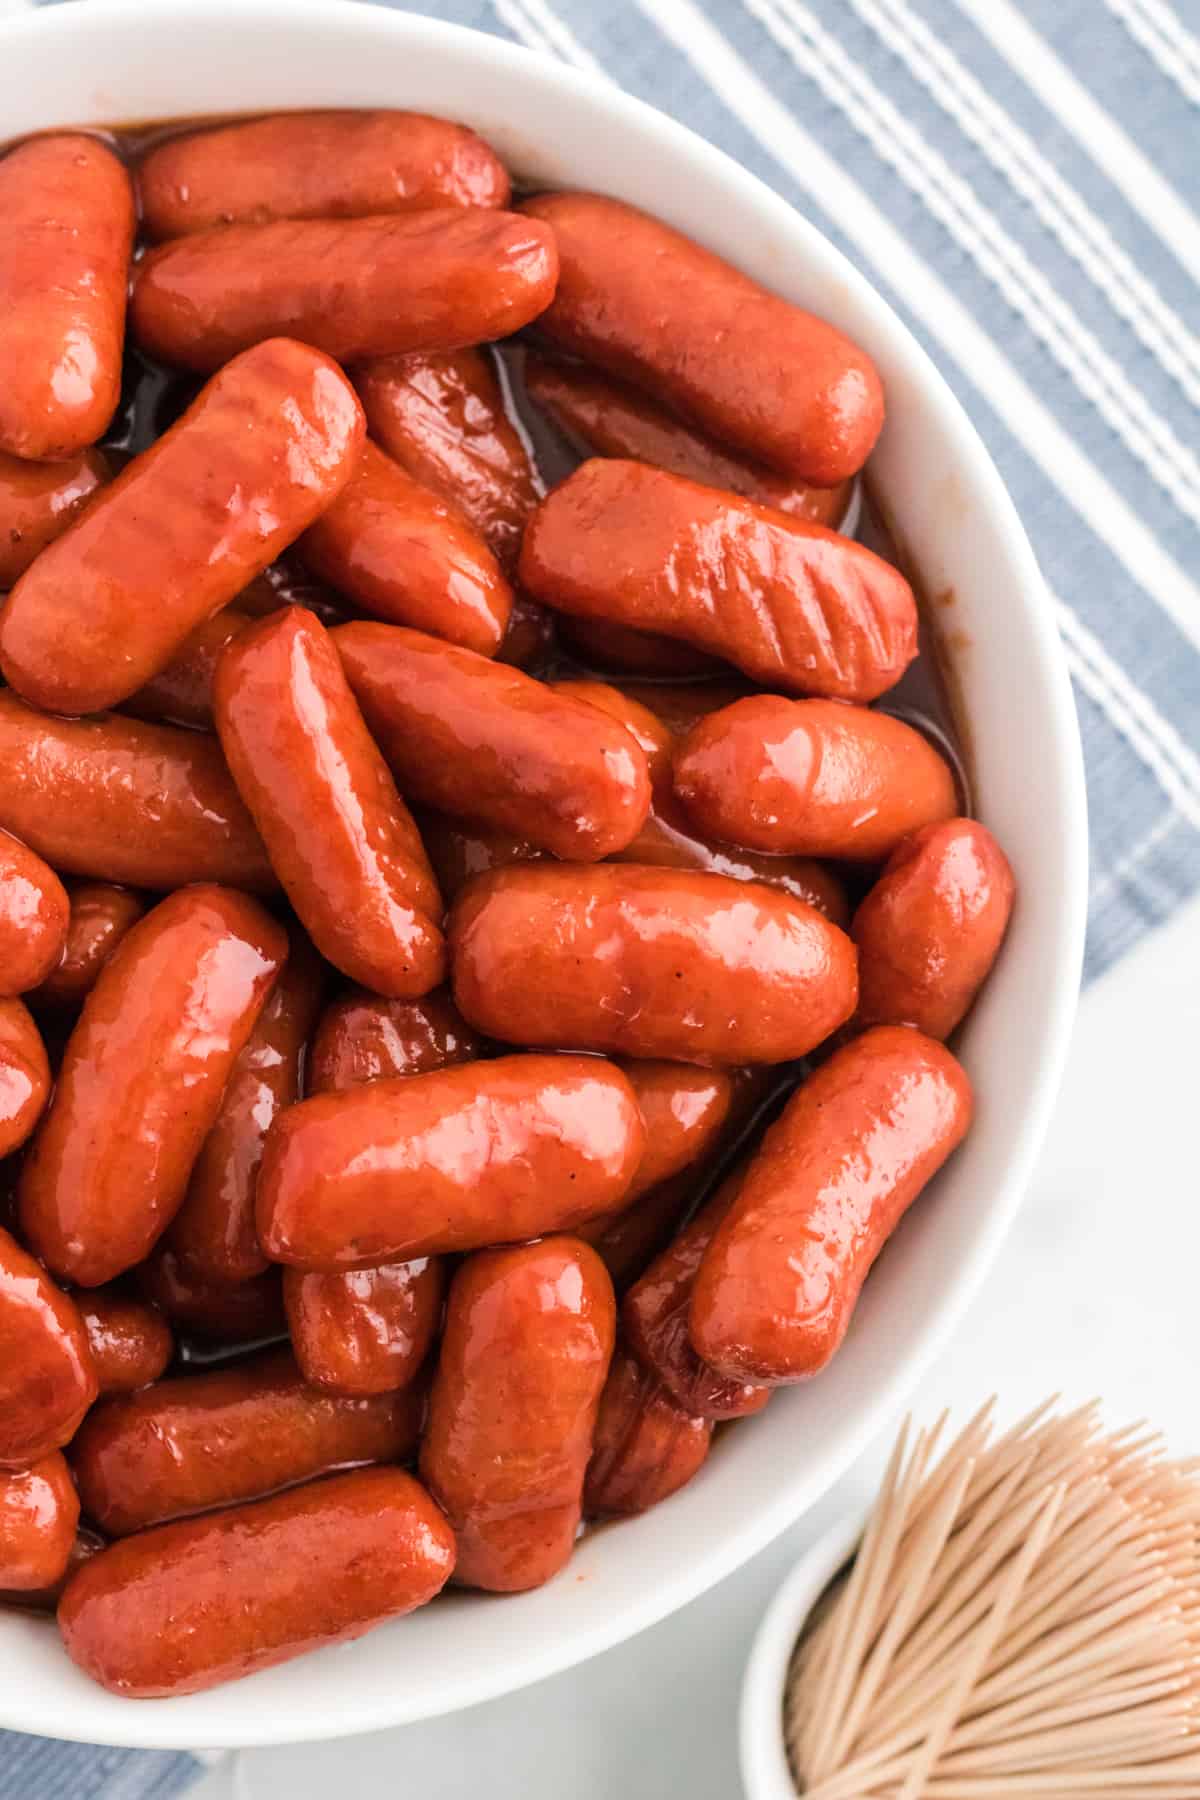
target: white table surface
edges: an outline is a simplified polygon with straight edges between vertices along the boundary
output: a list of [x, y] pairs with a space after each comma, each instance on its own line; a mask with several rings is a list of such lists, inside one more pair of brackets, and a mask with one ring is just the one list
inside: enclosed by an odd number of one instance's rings
[[[1195, 905], [1091, 989], [1082, 1002], [1066, 1081], [1040, 1165], [1016, 1226], [971, 1314], [913, 1399], [918, 1417], [930, 1418], [944, 1405], [972, 1409], [996, 1388], [1012, 1416], [1055, 1390], [1076, 1401], [1100, 1394], [1116, 1423], [1150, 1415], [1181, 1453], [1200, 1452], [1200, 1311], [1195, 1303], [1200, 1254], [1200, 1185], [1196, 1176], [1200, 1117], [1200, 904]], [[740, 1677], [749, 1642], [763, 1608], [798, 1554], [828, 1522], [868, 1493], [887, 1445], [881, 1442], [825, 1503], [732, 1577], [674, 1617], [589, 1663], [525, 1691], [445, 1719], [356, 1739], [243, 1753], [214, 1768], [193, 1791], [192, 1800], [329, 1800], [329, 1795], [425, 1800], [653, 1800], [678, 1793], [692, 1800], [730, 1800], [739, 1793], [735, 1725]]]

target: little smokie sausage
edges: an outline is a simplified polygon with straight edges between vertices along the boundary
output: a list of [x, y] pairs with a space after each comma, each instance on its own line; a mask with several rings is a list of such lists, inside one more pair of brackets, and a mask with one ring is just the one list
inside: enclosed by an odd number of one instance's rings
[[196, 627], [224, 606], [328, 505], [352, 475], [365, 429], [361, 409], [344, 375], [326, 356], [304, 344], [279, 337], [248, 350], [214, 376], [178, 422], [128, 466], [21, 578], [0, 614], [0, 670], [22, 697], [49, 711], [85, 713], [116, 705], [167, 665]]
[[61, 1579], [68, 1566], [74, 1546], [79, 1515], [79, 1503], [65, 1459], [56, 1451], [26, 1470], [0, 1474], [0, 1591], [34, 1591], [49, 1587]]
[[300, 931], [292, 930], [287, 961], [233, 1065], [222, 1096], [220, 1110], [192, 1168], [184, 1201], [169, 1229], [169, 1241], [193, 1275], [232, 1284], [251, 1279], [268, 1268], [255, 1231], [255, 1192], [265, 1139], [275, 1117], [299, 1098], [305, 1048], [320, 1007], [322, 976], [319, 962]]
[[764, 694], [743, 700], [700, 721], [677, 748], [674, 787], [689, 816], [717, 838], [765, 852], [796, 853], [871, 862], [888, 855], [908, 831], [951, 817], [958, 805], [954, 772], [939, 751], [915, 728], [883, 712], [826, 701], [795, 701]]
[[85, 1526], [78, 1526], [69, 1550], [65, 1568], [54, 1582], [35, 1588], [10, 1590], [0, 1589], [0, 1605], [17, 1607], [37, 1613], [53, 1615], [67, 1582], [84, 1563], [105, 1547], [105, 1540], [96, 1532]]
[[107, 1400], [95, 1407], [71, 1446], [71, 1459], [84, 1508], [108, 1536], [124, 1536], [157, 1523], [264, 1496], [338, 1468], [379, 1461], [402, 1461], [415, 1448], [423, 1401], [417, 1393], [346, 1401], [308, 1388], [289, 1351], [281, 1349], [221, 1370], [177, 1377], [136, 1393]]
[[421, 1369], [441, 1320], [444, 1279], [443, 1265], [439, 1259], [420, 1258], [356, 1271], [324, 1273], [288, 1269], [284, 1273], [284, 1298], [292, 1346], [305, 1381], [314, 1389], [351, 1397], [389, 1393], [407, 1386]]
[[613, 1348], [615, 1324], [611, 1283], [592, 1249], [572, 1238], [551, 1237], [536, 1243], [480, 1253], [458, 1270], [451, 1287], [445, 1329], [420, 1458], [420, 1471], [454, 1528], [458, 1545], [457, 1582], [499, 1593], [538, 1587], [561, 1569], [571, 1556], [582, 1511], [582, 1493], [598, 1406]]
[[230, 604], [191, 631], [171, 660], [123, 703], [122, 711], [139, 718], [208, 731], [214, 728], [212, 693], [216, 667], [224, 647], [251, 624], [251, 616]]
[[65, 458], [95, 442], [107, 427], [120, 397], [126, 292], [134, 229], [134, 200], [129, 176], [117, 157], [95, 136], [61, 134], [33, 138], [0, 158], [0, 316], [5, 321], [0, 351], [0, 450], [26, 458]]
[[167, 1243], [160, 1242], [149, 1258], [138, 1267], [135, 1278], [140, 1290], [160, 1309], [180, 1332], [209, 1344], [242, 1345], [285, 1337], [286, 1333], [280, 1271], [273, 1267], [251, 1280], [234, 1283], [216, 1282], [189, 1269]]
[[149, 253], [136, 267], [130, 306], [132, 331], [149, 356], [207, 373], [249, 346], [280, 333], [289, 333], [343, 362], [400, 352], [454, 349], [511, 334], [542, 312], [553, 296], [558, 269], [553, 232], [539, 221], [504, 211], [470, 208], [434, 208], [404, 215], [227, 226], [177, 239]]
[[584, 1491], [584, 1511], [589, 1517], [634, 1516], [658, 1504], [689, 1482], [708, 1457], [713, 1428], [712, 1420], [689, 1415], [679, 1408], [656, 1380], [624, 1347], [618, 1344], [601, 1398]]
[[144, 228], [153, 239], [164, 239], [231, 223], [258, 223], [287, 218], [339, 218], [448, 205], [503, 207], [511, 189], [506, 170], [482, 138], [466, 127], [413, 111], [330, 111], [286, 113], [173, 136], [143, 155], [136, 176]]
[[646, 1143], [641, 1116], [629, 1082], [612, 1064], [587, 1056], [511, 1056], [314, 1096], [280, 1116], [269, 1137], [258, 1183], [258, 1233], [264, 1250], [271, 1259], [307, 1269], [338, 1270], [522, 1240], [543, 1232], [567, 1229], [618, 1207], [631, 1183]]
[[477, 879], [456, 903], [449, 925], [455, 997], [461, 1012], [477, 1029], [508, 1042], [599, 1051], [640, 1057], [731, 1064], [786, 1061], [806, 1054], [851, 1017], [857, 998], [856, 959], [850, 939], [816, 910], [773, 889], [707, 874], [624, 865], [577, 868], [535, 865], [506, 869]]
[[523, 366], [526, 392], [568, 436], [583, 443], [586, 454], [630, 459], [733, 493], [834, 529], [840, 527], [850, 499], [851, 485], [847, 480], [835, 487], [815, 487], [787, 480], [750, 457], [739, 455], [697, 432], [634, 388], [610, 379], [585, 364], [561, 362], [530, 355]]
[[65, 529], [99, 487], [110, 478], [109, 466], [101, 453], [89, 448], [62, 462], [31, 462], [0, 451], [0, 593], [12, 587], [38, 554]]
[[774, 1385], [804, 1380], [826, 1367], [845, 1335], [862, 1285], [877, 1255], [909, 1206], [961, 1140], [971, 1120], [972, 1098], [966, 1074], [943, 1046], [907, 1027], [876, 1027], [839, 1049], [796, 1092], [753, 1156], [736, 1198], [705, 1251], [692, 1294], [689, 1331], [697, 1355], [732, 1380]]
[[283, 929], [248, 897], [215, 886], [180, 889], [131, 929], [98, 977], [66, 1048], [53, 1101], [27, 1154], [18, 1190], [20, 1223], [26, 1239], [53, 1271], [82, 1286], [99, 1286], [144, 1259], [183, 1201], [192, 1165], [218, 1114], [226, 1081], [284, 962], [288, 943]]
[[659, 1183], [668, 1179], [703, 1157], [722, 1130], [730, 1110], [733, 1082], [729, 1072], [672, 1062], [628, 1060], [621, 1065], [633, 1089], [646, 1130], [646, 1146], [624, 1204], [631, 1205]]
[[51, 866], [19, 840], [0, 829], [0, 998], [16, 995], [38, 986], [56, 966], [64, 950], [71, 909], [66, 891]]
[[156, 1307], [114, 1289], [82, 1293], [77, 1301], [96, 1371], [101, 1395], [121, 1394], [135, 1391], [157, 1381], [170, 1363], [174, 1349], [173, 1332]]
[[50, 1095], [51, 1075], [46, 1049], [36, 1023], [23, 1002], [15, 998], [0, 999], [0, 1158], [9, 1155], [29, 1138]]
[[401, 1470], [380, 1468], [353, 1472], [208, 1517], [163, 1526], [107, 1548], [71, 1579], [59, 1605], [58, 1620], [68, 1654], [87, 1674], [114, 1693], [133, 1698], [188, 1694], [254, 1673], [324, 1645], [348, 1641], [427, 1602], [445, 1585], [454, 1563], [454, 1535], [422, 1486]]
[[59, 961], [38, 987], [33, 997], [40, 1007], [71, 1009], [81, 1006], [101, 970], [130, 928], [142, 917], [146, 907], [141, 897], [128, 889], [107, 883], [82, 883], [69, 890], [69, 917], [65, 942]]
[[297, 549], [310, 569], [363, 611], [391, 623], [414, 627], [487, 656], [499, 650], [511, 613], [513, 592], [490, 550], [457, 510], [419, 483], [373, 443], [363, 445], [354, 476], [333, 505], [305, 533]]
[[306, 1082], [309, 1095], [343, 1089], [382, 1077], [428, 1073], [447, 1065], [473, 1061], [483, 1049], [479, 1038], [463, 1020], [448, 993], [438, 992], [410, 1001], [388, 1000], [359, 989], [347, 993], [325, 1008], [309, 1049]]
[[960, 818], [924, 827], [901, 840], [855, 914], [851, 933], [859, 949], [861, 980], [858, 1019], [862, 1024], [910, 1024], [933, 1038], [945, 1039], [966, 1014], [999, 953], [1013, 905], [1015, 885], [1010, 864], [991, 833], [975, 820]]
[[372, 437], [416, 480], [458, 508], [507, 570], [515, 564], [523, 530], [543, 490], [525, 442], [510, 417], [491, 357], [485, 349], [467, 348], [450, 352], [377, 358], [360, 365], [353, 374]]
[[214, 695], [220, 743], [238, 788], [265, 839], [273, 866], [300, 919], [319, 952], [353, 980], [389, 997], [411, 997], [430, 991], [444, 976], [444, 943], [436, 921], [441, 915], [441, 900], [416, 828], [361, 717], [330, 636], [312, 613], [290, 607], [257, 623], [228, 646], [218, 667]]
[[640, 387], [709, 434], [796, 479], [829, 487], [849, 478], [865, 463], [883, 425], [884, 401], [880, 378], [869, 356], [835, 327], [770, 292], [733, 266], [661, 221], [622, 202], [598, 194], [564, 192], [539, 195], [525, 202], [522, 209], [554, 227], [562, 270], [554, 303], [539, 322], [539, 332], [553, 343]]
[[218, 882], [269, 894], [278, 884], [257, 831], [233, 783], [217, 742], [199, 733], [112, 716], [83, 719], [52, 718], [27, 706], [10, 693], [0, 690], [0, 826], [19, 837], [61, 873], [163, 891], [194, 882]]
[[349, 682], [371, 730], [404, 792], [420, 803], [528, 837], [562, 859], [592, 862], [624, 848], [642, 827], [651, 800], [645, 756], [626, 730], [592, 707], [511, 668], [414, 632], [368, 623], [352, 623], [332, 634]]
[[595, 458], [583, 464], [543, 500], [525, 533], [519, 567], [520, 582], [537, 600], [568, 614], [673, 637], [726, 660], [755, 680], [786, 691], [866, 702], [894, 686], [917, 653], [917, 613], [912, 588], [894, 567], [863, 546], [824, 527], [635, 462]]
[[571, 654], [588, 668], [622, 676], [631, 675], [647, 679], [671, 680], [703, 678], [720, 674], [725, 666], [721, 661], [678, 640], [645, 631], [631, 629], [600, 618], [563, 617], [559, 623], [560, 633]]
[[547, 853], [529, 840], [501, 830], [493, 830], [451, 819], [439, 814], [423, 812], [420, 819], [421, 834], [447, 904], [451, 904], [468, 881], [478, 874], [524, 862], [543, 860]]
[[98, 1393], [97, 1377], [80, 1314], [73, 1301], [52, 1282], [40, 1265], [0, 1228], [0, 1468], [25, 1469], [69, 1441]]

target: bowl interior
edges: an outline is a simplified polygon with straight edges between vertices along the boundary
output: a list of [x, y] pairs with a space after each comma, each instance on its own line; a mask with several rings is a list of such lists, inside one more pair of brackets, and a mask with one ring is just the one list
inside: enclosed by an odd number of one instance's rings
[[1077, 989], [1085, 907], [1085, 830], [1081, 762], [1072, 702], [1048, 604], [1028, 545], [993, 467], [956, 400], [886, 305], [823, 238], [776, 195], [708, 144], [607, 84], [477, 33], [344, 0], [190, 0], [159, 11], [119, 0], [93, 0], [0, 24], [0, 115], [9, 136], [53, 126], [327, 105], [413, 106], [473, 123], [524, 179], [605, 190], [656, 212], [786, 296], [833, 319], [870, 349], [887, 382], [890, 420], [872, 465], [874, 483], [931, 593], [953, 597], [945, 646], [970, 731], [978, 810], [1004, 843], [1020, 880], [1020, 900], [1000, 966], [965, 1031], [960, 1052], [977, 1088], [978, 1118], [969, 1141], [909, 1218], [872, 1279], [844, 1350], [818, 1382], [777, 1396], [767, 1412], [724, 1437], [697, 1481], [649, 1516], [590, 1534], [563, 1575], [541, 1591], [505, 1600], [457, 1595], [364, 1639], [203, 1695], [139, 1705], [106, 1695], [72, 1667], [45, 1621], [0, 1616], [0, 1725], [86, 1740], [141, 1745], [242, 1746], [352, 1733], [449, 1711], [548, 1675], [651, 1624], [732, 1570], [820, 1497], [894, 1412], [972, 1295], [1016, 1207], [1054, 1095]]

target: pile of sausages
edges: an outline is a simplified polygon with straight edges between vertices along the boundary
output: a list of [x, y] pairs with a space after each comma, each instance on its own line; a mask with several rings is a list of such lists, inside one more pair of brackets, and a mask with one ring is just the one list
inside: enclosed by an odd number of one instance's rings
[[[658, 221], [612, 198], [559, 191], [513, 203], [508, 172], [472, 131], [411, 113], [297, 114], [160, 136], [132, 158], [118, 138], [53, 133], [0, 157], [0, 947], [0, 1495], [0, 1589], [13, 1601], [54, 1606], [68, 1654], [122, 1696], [180, 1695], [355, 1635], [430, 1601], [448, 1580], [490, 1591], [528, 1590], [564, 1568], [584, 1519], [642, 1512], [698, 1472], [719, 1422], [762, 1410], [775, 1387], [817, 1376], [837, 1350], [878, 1250], [970, 1124], [969, 1081], [945, 1045], [996, 958], [1014, 897], [1011, 870], [930, 738], [874, 703], [917, 655], [917, 606], [902, 573], [836, 528], [884, 418], [879, 375], [857, 346]], [[119, 451], [124, 360], [174, 369], [186, 403], [140, 454]], [[504, 382], [516, 370], [529, 407], [585, 460], [548, 492]]]

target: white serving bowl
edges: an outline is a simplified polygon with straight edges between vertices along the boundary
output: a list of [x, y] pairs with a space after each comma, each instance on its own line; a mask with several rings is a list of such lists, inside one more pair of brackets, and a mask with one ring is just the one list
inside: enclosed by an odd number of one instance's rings
[[69, 1663], [51, 1626], [16, 1614], [0, 1616], [0, 1725], [77, 1739], [150, 1746], [244, 1747], [381, 1728], [466, 1706], [561, 1670], [657, 1621], [732, 1571], [814, 1503], [893, 1415], [974, 1294], [1016, 1210], [1056, 1092], [1078, 985], [1086, 900], [1085, 806], [1077, 723], [1049, 602], [1018, 518], [979, 438], [936, 370], [886, 304], [821, 235], [754, 177], [698, 137], [606, 83], [482, 34], [343, 0], [192, 0], [157, 8], [135, 0], [89, 0], [0, 23], [0, 120], [11, 137], [49, 127], [315, 106], [411, 106], [472, 123], [526, 181], [604, 190], [654, 211], [788, 297], [836, 321], [874, 355], [888, 388], [889, 422], [872, 464], [876, 485], [931, 593], [955, 595], [949, 657], [969, 725], [978, 811], [1004, 843], [1020, 882], [1020, 901], [1000, 965], [963, 1035], [961, 1053], [979, 1095], [972, 1136], [909, 1219], [869, 1285], [844, 1350], [819, 1381], [777, 1396], [766, 1413], [725, 1436], [697, 1480], [656, 1512], [587, 1537], [562, 1575], [540, 1591], [505, 1599], [458, 1594], [364, 1639], [194, 1697], [154, 1702], [120, 1701], [92, 1684]]

